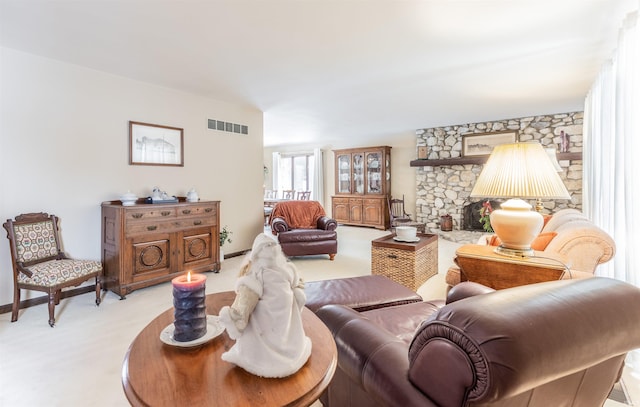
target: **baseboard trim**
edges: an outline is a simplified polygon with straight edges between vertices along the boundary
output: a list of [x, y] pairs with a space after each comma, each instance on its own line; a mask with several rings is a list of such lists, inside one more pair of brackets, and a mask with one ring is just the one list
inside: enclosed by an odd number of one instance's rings
[[[84, 294], [90, 292], [95, 291], [95, 285], [90, 285], [81, 287], [62, 291], [61, 295], [61, 299], [67, 298], [78, 295]], [[20, 305], [20, 309], [22, 309], [42, 304], [46, 304], [48, 301], [48, 295], [38, 297], [22, 301], [21, 301]], [[8, 304], [0, 305], [0, 314], [11, 312], [13, 303]], [[230, 253], [225, 255], [225, 258], [231, 258], [244, 255], [247, 251], [247, 250]]]
[[[78, 295], [84, 294], [90, 292], [95, 292], [95, 284], [67, 290], [63, 290], [61, 293], [61, 299], [67, 298]], [[42, 304], [48, 303], [48, 295], [42, 296], [21, 301], [20, 304], [20, 309], [22, 309]], [[11, 312], [13, 303], [9, 303], [11, 304], [0, 305], [0, 314]]]

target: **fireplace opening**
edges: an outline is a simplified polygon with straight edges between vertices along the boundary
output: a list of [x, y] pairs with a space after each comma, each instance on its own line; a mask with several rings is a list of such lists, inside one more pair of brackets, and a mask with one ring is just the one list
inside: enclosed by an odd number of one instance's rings
[[[480, 221], [480, 210], [487, 199], [471, 202], [463, 207], [463, 213], [462, 230], [477, 231], [484, 231], [483, 225]], [[491, 206], [494, 210], [499, 209], [502, 202], [493, 200], [489, 200]]]

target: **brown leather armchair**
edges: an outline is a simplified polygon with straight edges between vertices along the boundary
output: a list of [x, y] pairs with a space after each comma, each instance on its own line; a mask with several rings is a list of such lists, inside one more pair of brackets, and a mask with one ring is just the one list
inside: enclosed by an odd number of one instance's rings
[[285, 255], [290, 256], [298, 256], [328, 254], [331, 261], [337, 253], [337, 222], [333, 219], [326, 216], [323, 207], [316, 201], [287, 201], [278, 203], [271, 214], [271, 225], [272, 233], [278, 237], [278, 241]]
[[476, 406], [602, 406], [613, 386], [620, 378], [626, 353], [640, 346], [640, 288], [612, 279], [593, 279], [552, 281], [495, 291], [475, 283], [464, 282], [451, 289], [445, 306], [440, 308], [429, 302], [419, 302], [358, 312], [343, 305], [326, 305], [315, 311], [335, 336], [338, 352], [338, 367], [331, 383], [321, 399], [324, 406], [438, 406], [443, 407]]

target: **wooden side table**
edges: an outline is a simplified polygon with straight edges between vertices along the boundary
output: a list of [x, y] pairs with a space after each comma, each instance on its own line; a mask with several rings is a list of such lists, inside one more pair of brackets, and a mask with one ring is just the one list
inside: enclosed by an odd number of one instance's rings
[[495, 289], [501, 289], [547, 281], [561, 279], [566, 269], [564, 263], [559, 256], [551, 256], [547, 253], [541, 252], [535, 252], [536, 256], [532, 257], [509, 257], [494, 252], [495, 246], [468, 244], [460, 247], [456, 252], [456, 262], [460, 268], [460, 280], [476, 282]]
[[[306, 364], [296, 374], [283, 378], [262, 378], [251, 374], [236, 366], [221, 359], [221, 354], [230, 348], [234, 343], [225, 332], [208, 343], [192, 348], [177, 348], [162, 343], [159, 336], [161, 331], [174, 320], [172, 307], [150, 322], [133, 341], [125, 357], [122, 373], [123, 389], [132, 406], [286, 406], [308, 406], [318, 399], [333, 377], [337, 363], [337, 349], [331, 333], [318, 317], [307, 308], [303, 309], [302, 318], [305, 332], [312, 342], [312, 353]], [[206, 300], [207, 314], [218, 315], [222, 306], [231, 305], [235, 297], [234, 291], [207, 295]]]
[[415, 291], [429, 278], [438, 273], [438, 236], [434, 234], [426, 234], [418, 233], [419, 241], [413, 243], [396, 241], [394, 233], [372, 241], [371, 268], [373, 274], [385, 276]]

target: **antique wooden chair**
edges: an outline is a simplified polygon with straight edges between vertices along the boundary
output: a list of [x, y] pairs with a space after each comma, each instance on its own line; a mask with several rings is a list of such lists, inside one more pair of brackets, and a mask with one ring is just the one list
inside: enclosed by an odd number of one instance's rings
[[100, 261], [70, 259], [61, 251], [57, 216], [45, 213], [30, 213], [17, 216], [14, 220], [9, 219], [2, 225], [7, 231], [12, 259], [14, 283], [14, 299], [12, 309], [12, 322], [17, 321], [20, 304], [20, 289], [43, 291], [48, 293], [49, 324], [52, 328], [55, 324], [54, 311], [55, 307], [59, 302], [62, 289], [68, 287], [77, 286], [91, 278], [95, 278], [96, 305], [100, 305], [100, 283], [102, 272], [102, 265]]
[[297, 200], [309, 200], [310, 198], [311, 191], [301, 191], [297, 192]]
[[405, 212], [404, 199], [404, 194], [401, 199], [395, 198], [397, 199], [389, 198], [388, 196], [388, 203], [390, 218], [390, 224], [392, 228], [400, 224], [407, 222], [411, 222], [412, 220], [409, 214]]

